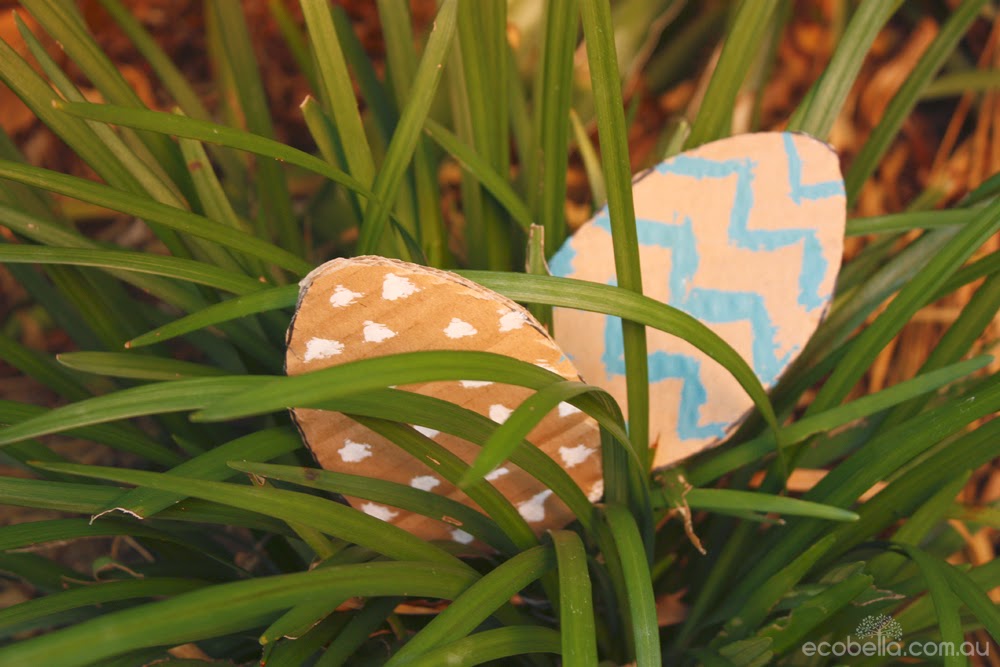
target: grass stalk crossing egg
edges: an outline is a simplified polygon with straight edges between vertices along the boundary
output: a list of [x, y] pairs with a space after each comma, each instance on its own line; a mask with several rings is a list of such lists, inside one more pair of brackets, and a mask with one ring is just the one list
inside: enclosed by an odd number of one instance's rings
[[[577, 371], [535, 319], [520, 305], [455, 274], [379, 257], [336, 259], [316, 269], [302, 282], [298, 307], [288, 335], [286, 371], [293, 375], [361, 359], [413, 351], [467, 350], [495, 352], [550, 369], [567, 379], [579, 380]], [[387, 480], [472, 504], [461, 490], [432, 469], [386, 439], [340, 413], [312, 409], [294, 409], [293, 416], [316, 459], [326, 469]], [[565, 468], [590, 498], [601, 488], [600, 438], [596, 421], [567, 403], [551, 411], [528, 436], [529, 440]], [[537, 533], [567, 524], [573, 518], [563, 503], [538, 481], [510, 462], [486, 474], [486, 481], [496, 486]], [[507, 420], [518, 405], [532, 393], [531, 389], [478, 379], [404, 386], [399, 388], [439, 398], [472, 410], [498, 424]], [[429, 539], [449, 540], [466, 545], [473, 537], [453, 524], [356, 498], [347, 498], [354, 507]], [[465, 440], [427, 425], [415, 425], [416, 430], [470, 464], [480, 450]]]

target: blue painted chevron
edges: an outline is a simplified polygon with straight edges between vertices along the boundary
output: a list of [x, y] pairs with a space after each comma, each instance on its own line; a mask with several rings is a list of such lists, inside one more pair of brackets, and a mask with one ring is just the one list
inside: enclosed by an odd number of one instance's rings
[[[754, 204], [752, 185], [756, 163], [749, 159], [716, 161], [688, 155], [680, 155], [657, 166], [657, 172], [674, 174], [699, 179], [710, 178], [721, 179], [735, 175], [737, 179], [733, 204], [730, 215], [729, 240], [738, 247], [756, 251], [769, 251], [803, 242], [803, 257], [800, 273], [798, 303], [811, 311], [827, 302], [828, 295], [819, 295], [818, 290], [828, 267], [814, 229], [748, 229], [750, 212]], [[843, 183], [836, 181], [805, 185], [801, 181], [801, 160], [794, 145], [793, 134], [783, 133], [783, 141], [788, 165], [789, 183], [789, 195], [794, 203], [801, 204], [803, 199], [820, 199], [844, 194]]]

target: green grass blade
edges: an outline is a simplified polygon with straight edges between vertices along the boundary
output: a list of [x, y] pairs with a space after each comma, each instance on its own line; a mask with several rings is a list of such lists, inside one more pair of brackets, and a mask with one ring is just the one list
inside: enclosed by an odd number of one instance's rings
[[411, 87], [412, 92], [402, 112], [394, 133], [384, 162], [376, 177], [373, 187], [375, 197], [369, 200], [358, 242], [358, 254], [370, 254], [379, 248], [390, 212], [389, 203], [394, 201], [412, 157], [438, 86], [444, 61], [455, 34], [457, 8], [456, 0], [445, 0], [442, 4]]
[[0, 664], [43, 664], [47, 667], [81, 667], [136, 648], [178, 644], [249, 629], [303, 600], [318, 597], [395, 595], [402, 591], [421, 597], [455, 598], [475, 579], [475, 575], [463, 566], [418, 562], [373, 563], [316, 569], [310, 572], [265, 577], [209, 587], [135, 609], [111, 613], [57, 632], [27, 640], [0, 649]]
[[649, 568], [645, 555], [645, 550], [635, 519], [625, 507], [613, 504], [605, 507], [605, 516], [614, 540], [614, 544], [620, 559], [632, 622], [634, 648], [637, 667], [659, 667], [661, 663], [658, 621]]
[[[541, 389], [524, 400], [490, 437], [462, 479], [460, 486], [464, 488], [475, 483], [507, 459], [540, 421], [561, 403], [586, 393], [603, 394], [607, 401], [613, 401], [607, 393], [595, 386], [572, 381], [554, 383]], [[612, 422], [605, 426], [616, 431], [616, 436], [627, 445], [628, 438], [622, 425]]]
[[473, 380], [502, 382], [537, 389], [564, 378], [532, 364], [494, 353], [467, 351], [426, 351], [363, 359], [291, 377], [260, 378], [263, 383], [232, 399], [216, 403], [197, 415], [196, 420], [215, 421], [271, 412], [293, 407], [307, 407], [314, 404], [389, 386], [443, 380]]
[[492, 661], [501, 660], [523, 654], [560, 652], [560, 638], [556, 631], [546, 628], [526, 626], [517, 626], [483, 631], [436, 649], [407, 664], [413, 667], [436, 667], [447, 664], [451, 667], [470, 667]]
[[[167, 474], [214, 481], [223, 481], [234, 476], [233, 470], [227, 465], [230, 460], [237, 457], [244, 461], [267, 461], [302, 448], [302, 442], [297, 433], [288, 428], [273, 428], [260, 431], [229, 441], [172, 468]], [[122, 493], [106, 506], [98, 515], [112, 510], [145, 519], [182, 500], [187, 496], [148, 488], [139, 488]]]
[[457, 526], [504, 553], [514, 554], [518, 549], [496, 523], [470, 507], [446, 497], [404, 485], [366, 477], [310, 468], [256, 463], [249, 463], [244, 460], [230, 460], [229, 468], [265, 478], [275, 479], [325, 491], [358, 497], [438, 519], [448, 517], [458, 522]]
[[205, 405], [225, 394], [235, 392], [246, 387], [247, 376], [218, 378], [201, 378], [160, 383], [127, 389], [114, 393], [77, 402], [41, 413], [16, 425], [0, 429], [0, 445], [58, 432], [137, 416], [191, 410]]
[[65, 366], [79, 371], [112, 377], [128, 378], [146, 380], [170, 380], [227, 375], [227, 371], [202, 364], [139, 354], [104, 352], [71, 352], [58, 354], [55, 359]]
[[45, 464], [40, 467], [67, 473], [146, 487], [234, 506], [290, 522], [304, 525], [369, 548], [398, 560], [416, 560], [447, 564], [457, 563], [455, 557], [397, 527], [335, 502], [306, 494], [263, 487], [251, 487], [229, 483], [202, 480], [174, 475], [77, 464]]
[[[545, 229], [544, 245], [547, 256], [551, 256], [562, 244], [566, 237], [565, 207], [572, 95], [573, 61], [579, 30], [579, 10], [577, 0], [559, 0], [545, 4], [545, 34], [535, 88], [537, 105], [534, 143], [541, 152], [541, 179], [537, 182], [529, 182], [534, 200], [537, 196], [537, 206], [533, 208], [538, 221]], [[534, 156], [526, 156], [533, 162]]]
[[206, 239], [288, 269], [302, 276], [311, 269], [311, 265], [300, 258], [274, 245], [188, 211], [156, 202], [146, 197], [130, 193], [79, 178], [35, 167], [0, 160], [0, 177], [7, 178], [46, 189], [138, 217], [196, 237]]
[[551, 537], [557, 558], [560, 596], [559, 600], [561, 651], [565, 663], [581, 667], [597, 667], [598, 661], [591, 581], [587, 565], [587, 555], [582, 541], [578, 535], [570, 531], [552, 531]]
[[[339, 667], [346, 664], [351, 655], [368, 640], [373, 633], [383, 624], [399, 602], [399, 598], [393, 597], [367, 599], [364, 609], [358, 612], [335, 638], [330, 643], [313, 667]], [[300, 667], [296, 664], [288, 667]]]
[[[958, 595], [951, 588], [952, 584], [948, 571], [954, 568], [946, 562], [939, 561], [913, 546], [901, 543], [895, 547], [903, 552], [918, 565], [931, 596], [937, 617], [941, 635], [941, 641], [956, 647], [961, 646], [965, 639], [959, 611], [960, 604]], [[962, 667], [969, 664], [967, 659], [960, 655], [946, 655], [942, 655], [944, 667]], [[994, 610], [994, 617], [999, 618], [992, 601], [990, 605]]]
[[1000, 230], [1000, 200], [982, 209], [975, 219], [948, 241], [922, 269], [919, 275], [908, 283], [889, 304], [875, 322], [854, 339], [849, 350], [820, 390], [807, 412], [811, 414], [824, 410], [840, 402], [860, 378], [883, 348], [927, 301], [928, 296], [934, 293], [971, 255], [980, 246]]
[[172, 256], [163, 256], [124, 250], [116, 250], [65, 248], [22, 245], [2, 245], [0, 249], [0, 263], [55, 264], [98, 267], [103, 269], [132, 271], [157, 275], [204, 285], [237, 294], [244, 294], [257, 291], [261, 288], [261, 282], [243, 275], [220, 269], [212, 265]]
[[829, 64], [820, 78], [789, 120], [788, 130], [803, 132], [819, 139], [826, 140], [858, 75], [864, 60], [877, 36], [889, 19], [902, 4], [902, 0], [863, 0], [856, 9], [845, 32], [839, 41]]
[[874, 172], [891, 142], [918, 101], [923, 90], [932, 80], [936, 73], [953, 54], [956, 46], [986, 4], [988, 0], [965, 0], [950, 15], [931, 44], [923, 54], [912, 71], [908, 73], [898, 91], [889, 103], [881, 119], [853, 161], [845, 177], [845, 188], [849, 203], [855, 201], [864, 182]]
[[673, 334], [689, 342], [725, 367], [746, 391], [769, 424], [777, 430], [777, 420], [766, 393], [746, 361], [717, 335], [697, 320], [682, 312], [653, 299], [612, 286], [563, 278], [489, 272], [463, 271], [462, 275], [519, 302], [530, 302], [610, 314]]
[[127, 108], [104, 104], [61, 103], [58, 108], [66, 114], [136, 129], [146, 129], [167, 134], [230, 147], [288, 163], [319, 174], [370, 199], [373, 195], [369, 188], [352, 176], [332, 167], [322, 159], [264, 136], [214, 123], [169, 113]]
[[210, 326], [227, 322], [237, 318], [259, 313], [292, 307], [297, 301], [299, 290], [298, 285], [261, 290], [244, 296], [236, 297], [207, 307], [192, 314], [178, 319], [133, 339], [127, 343], [125, 347], [141, 347], [165, 341]]
[[118, 601], [176, 595], [203, 588], [207, 582], [187, 579], [158, 577], [126, 581], [113, 581], [74, 588], [68, 590], [25, 602], [0, 610], [0, 633], [6, 634], [20, 625], [58, 614], [65, 611], [93, 605], [98, 606]]
[[317, 65], [316, 70], [320, 85], [321, 98], [332, 115], [332, 124], [338, 134], [347, 170], [361, 182], [369, 186], [375, 181], [375, 165], [355, 98], [354, 89], [334, 25], [329, 4], [315, 0], [302, 0], [301, 5], [309, 34], [312, 51]]
[[692, 122], [691, 131], [683, 146], [688, 149], [731, 135], [732, 116], [738, 93], [755, 59], [753, 55], [759, 51], [767, 39], [772, 20], [779, 3], [771, 0], [743, 0], [738, 6], [732, 19], [718, 62], [712, 75], [696, 118]]
[[520, 226], [527, 231], [534, 222], [530, 211], [505, 178], [498, 173], [487, 160], [445, 127], [429, 118], [425, 124], [425, 132], [446, 151], [454, 157], [462, 167], [490, 192]]
[[[206, 6], [206, 11], [212, 13], [221, 29], [217, 31], [228, 68], [232, 77], [234, 88], [245, 123], [250, 132], [265, 137], [274, 138], [274, 129], [264, 88], [241, 2], [213, 2]], [[304, 249], [302, 236], [293, 212], [287, 181], [281, 164], [270, 160], [257, 162], [256, 189], [258, 193], [261, 210], [257, 214], [264, 222], [264, 227], [274, 230], [282, 246], [294, 254], [301, 255]]]
[[[729, 489], [695, 489], [690, 490], [685, 496], [686, 503], [693, 509], [722, 512], [734, 511], [772, 513], [800, 516], [836, 521], [856, 521], [858, 517], [857, 513], [840, 508], [793, 498], [762, 493]], [[658, 495], [653, 493], [654, 505], [658, 504], [663, 507], [673, 506], [671, 498], [662, 493]]]
[[[632, 198], [632, 181], [627, 136], [610, 8], [607, 3], [582, 2], [581, 9], [587, 54], [591, 77], [608, 200], [617, 282], [621, 288], [642, 295], [642, 286], [634, 208]], [[634, 447], [649, 466], [649, 431], [648, 369], [645, 327], [637, 323], [623, 320], [624, 357], [626, 366], [629, 433]]]
[[[832, 431], [856, 420], [871, 416], [881, 411], [929, 393], [987, 366], [993, 359], [987, 355], [982, 356], [923, 373], [912, 379], [901, 382], [887, 389], [860, 398], [846, 404], [831, 408], [821, 413], [803, 418], [783, 429], [782, 446], [790, 446], [802, 442], [807, 438], [820, 433]], [[758, 461], [775, 449], [773, 434], [767, 433], [699, 462], [690, 467], [687, 475], [689, 482], [695, 486], [702, 486], [742, 466]]]
[[449, 607], [439, 614], [409, 641], [386, 663], [386, 667], [399, 667], [413, 663], [415, 658], [447, 641], [463, 637], [470, 633], [513, 596], [556, 565], [555, 554], [551, 548], [538, 546], [523, 552], [493, 569], [456, 598]]

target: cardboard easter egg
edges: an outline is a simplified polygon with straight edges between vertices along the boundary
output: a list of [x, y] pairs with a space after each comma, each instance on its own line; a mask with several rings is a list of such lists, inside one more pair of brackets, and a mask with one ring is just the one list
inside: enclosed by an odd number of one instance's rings
[[[536, 320], [524, 308], [502, 296], [454, 274], [395, 260], [371, 256], [334, 260], [319, 267], [301, 282], [299, 303], [287, 336], [286, 373], [294, 375], [356, 360], [414, 351], [447, 350], [487, 351], [533, 363], [574, 381], [580, 379], [576, 370]], [[309, 448], [322, 468], [400, 483], [475, 506], [462, 491], [399, 447], [341, 413], [311, 409], [295, 409], [291, 412]], [[566, 402], [544, 417], [527, 438], [562, 466], [594, 501], [602, 494], [599, 428], [594, 420]], [[557, 496], [517, 466], [507, 462], [492, 471], [485, 479], [510, 500], [536, 533], [567, 524], [573, 517]], [[397, 388], [443, 399], [502, 423], [533, 390], [506, 384], [467, 380], [408, 385]], [[427, 539], [445, 539], [468, 545], [473, 537], [453, 522], [440, 521], [358, 498], [347, 497], [352, 506]], [[470, 464], [481, 448], [447, 433], [416, 427], [422, 433]]]
[[[802, 134], [761, 133], [737, 136], [698, 147], [663, 162], [634, 180], [633, 189], [644, 294], [689, 313], [715, 331], [747, 360], [766, 388], [772, 387], [815, 330], [828, 307], [841, 260], [846, 212], [844, 188], [837, 155], [829, 146]], [[664, 467], [721, 442], [752, 409], [752, 400], [722, 367], [688, 343], [665, 332], [649, 329], [650, 434], [655, 450], [654, 467]], [[603, 387], [627, 409], [621, 321], [607, 315], [560, 308], [554, 311], [555, 338], [588, 383]], [[579, 229], [552, 257], [549, 268], [554, 275], [614, 285], [616, 275], [607, 209]]]

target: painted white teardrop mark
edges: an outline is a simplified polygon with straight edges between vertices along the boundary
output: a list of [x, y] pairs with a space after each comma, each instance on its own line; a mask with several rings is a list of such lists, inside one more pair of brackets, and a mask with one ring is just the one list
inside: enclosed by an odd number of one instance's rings
[[521, 503], [517, 506], [518, 511], [526, 521], [534, 523], [539, 522], [544, 520], [546, 514], [544, 504], [547, 499], [551, 496], [553, 492], [550, 488], [533, 496], [528, 500]]
[[406, 277], [393, 274], [387, 274], [383, 281], [382, 298], [386, 300], [394, 301], [398, 299], [408, 297], [413, 294], [422, 291], [415, 284]]
[[395, 337], [396, 333], [383, 324], [370, 321], [364, 321], [364, 337], [366, 342], [371, 342], [380, 343], [388, 339]]
[[581, 412], [581, 410], [569, 403], [565, 402], [561, 402], [558, 407], [558, 413], [560, 417], [567, 417]]
[[425, 427], [414, 425], [413, 428], [420, 433], [425, 436], [429, 438], [433, 438], [438, 435], [441, 431]]
[[314, 337], [307, 342], [304, 360], [307, 362], [319, 359], [325, 359], [342, 353], [344, 349], [344, 344], [336, 340]]
[[396, 517], [399, 513], [384, 506], [369, 502], [362, 505], [360, 509], [370, 516], [387, 522]]
[[509, 417], [512, 414], [513, 410], [501, 404], [492, 404], [489, 409], [489, 418], [502, 425]]
[[492, 385], [494, 382], [488, 381], [461, 380], [460, 383], [463, 388], [480, 388]]
[[471, 543], [475, 539], [472, 535], [467, 532], [460, 529], [455, 529], [451, 531], [452, 539], [456, 542], [462, 544], [467, 544]]
[[593, 503], [599, 501], [603, 497], [604, 491], [604, 480], [597, 480], [591, 488], [587, 495], [588, 500]]
[[475, 335], [479, 332], [472, 325], [458, 318], [452, 318], [451, 322], [443, 331], [450, 339], [457, 339]]
[[596, 450], [583, 444], [572, 447], [559, 447], [559, 453], [566, 468], [572, 468], [586, 461]]
[[505, 467], [497, 467], [489, 473], [484, 476], [485, 480], [490, 481], [494, 481], [505, 475], [509, 474], [510, 470]]
[[508, 311], [506, 312], [502, 309], [497, 311], [502, 314], [499, 321], [499, 332], [507, 332], [522, 328], [527, 321], [526, 317], [523, 313], [516, 311]]
[[423, 475], [412, 478], [410, 482], [411, 487], [425, 491], [430, 491], [441, 484], [440, 480], [432, 475]]
[[345, 439], [344, 446], [338, 450], [338, 452], [342, 460], [347, 463], [357, 463], [372, 455], [371, 444], [355, 442], [349, 439]]
[[353, 304], [359, 298], [363, 297], [364, 293], [355, 292], [342, 285], [337, 285], [329, 298], [330, 303], [333, 307], [338, 308], [345, 307]]

